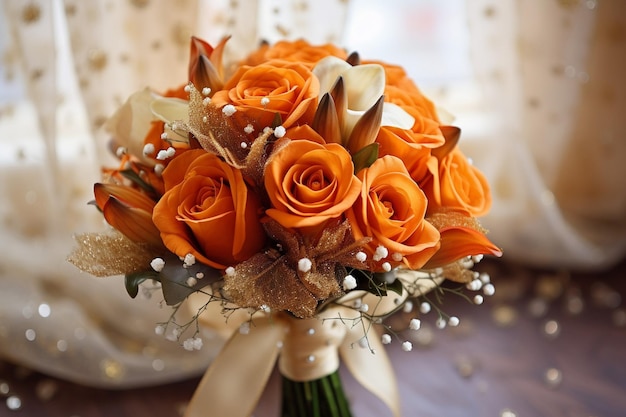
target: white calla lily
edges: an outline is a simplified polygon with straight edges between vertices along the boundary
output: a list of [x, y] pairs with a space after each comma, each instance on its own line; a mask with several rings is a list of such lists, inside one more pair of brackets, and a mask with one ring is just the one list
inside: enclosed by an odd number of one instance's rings
[[189, 101], [177, 98], [161, 97], [151, 102], [150, 109], [155, 117], [166, 123], [171, 123], [175, 121], [182, 121], [187, 123], [189, 116]]
[[[338, 78], [342, 77], [346, 93], [347, 105], [345, 111], [338, 117], [342, 122], [341, 131], [342, 137], [348, 138], [357, 122], [367, 110], [371, 108], [384, 93], [385, 85], [385, 72], [383, 67], [377, 64], [366, 64], [353, 66], [345, 61], [333, 56], [329, 56], [319, 61], [312, 71], [318, 77], [320, 84], [320, 98], [326, 93], [332, 90]], [[382, 126], [391, 126], [409, 130], [414, 125], [414, 118], [398, 106], [390, 103], [384, 103], [383, 107]]]
[[415, 118], [399, 106], [393, 103], [385, 102], [383, 106], [383, 112], [381, 126], [397, 127], [401, 129], [411, 129], [415, 122]]
[[154, 163], [143, 155], [144, 140], [150, 128], [152, 121], [156, 120], [151, 110], [151, 103], [155, 100], [161, 98], [161, 96], [146, 88], [131, 95], [124, 104], [115, 112], [113, 116], [106, 121], [104, 127], [107, 132], [112, 135], [117, 145], [126, 148], [127, 152], [139, 158], [144, 162], [150, 164]]
[[166, 97], [162, 97], [151, 102], [150, 108], [155, 117], [164, 122], [165, 122], [164, 133], [169, 140], [187, 142], [188, 140], [187, 131], [181, 131], [176, 126], [176, 122], [181, 122], [182, 125], [187, 125], [189, 120], [189, 102], [183, 99]]

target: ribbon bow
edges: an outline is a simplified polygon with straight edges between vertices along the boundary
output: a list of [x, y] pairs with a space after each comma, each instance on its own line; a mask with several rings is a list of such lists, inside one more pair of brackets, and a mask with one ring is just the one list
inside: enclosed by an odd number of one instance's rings
[[[400, 416], [399, 396], [394, 372], [383, 345], [368, 319], [355, 310], [340, 303], [326, 309], [313, 318], [307, 319], [296, 318], [281, 312], [269, 314], [255, 312], [248, 332], [237, 331], [240, 324], [251, 319], [245, 311], [239, 311], [228, 317], [228, 325], [219, 310], [219, 303], [209, 303], [200, 320], [206, 326], [229, 338], [202, 378], [186, 410], [185, 417], [205, 417], [207, 410], [211, 410], [211, 415], [235, 417], [249, 417], [254, 410], [277, 361], [281, 374], [294, 381], [310, 381], [329, 375], [337, 370], [341, 360], [359, 383], [383, 401], [396, 417]], [[380, 297], [361, 292], [352, 292], [341, 300], [346, 304], [357, 297], [375, 307], [376, 311], [393, 311], [410, 294]], [[196, 309], [207, 302], [195, 294], [189, 298], [190, 308]], [[424, 293], [439, 284], [436, 280], [426, 280], [420, 286], [419, 292]], [[358, 343], [369, 329], [367, 338], [369, 349], [359, 348]]]

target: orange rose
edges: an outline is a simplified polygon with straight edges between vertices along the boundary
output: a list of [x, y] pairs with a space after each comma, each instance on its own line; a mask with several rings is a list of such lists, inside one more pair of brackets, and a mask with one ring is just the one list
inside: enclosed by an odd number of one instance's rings
[[486, 214], [491, 206], [491, 196], [488, 183], [484, 175], [475, 167], [471, 165], [460, 149], [456, 147], [439, 161], [437, 172], [421, 184], [429, 199], [431, 209], [435, 211], [439, 208], [456, 209], [464, 210], [473, 216], [480, 216]]
[[431, 149], [427, 147], [413, 142], [414, 134], [410, 131], [392, 127], [381, 127], [376, 140], [379, 145], [379, 157], [387, 155], [394, 156], [402, 160], [408, 172], [415, 182], [420, 183], [427, 175], [431, 171], [436, 172], [437, 168], [437, 159], [431, 155]]
[[[401, 160], [392, 156], [386, 156], [376, 160], [370, 167], [359, 171], [358, 176], [362, 181], [360, 196], [346, 214], [351, 224], [354, 236], [358, 240], [364, 237], [371, 237], [372, 241], [367, 245], [366, 249], [372, 260], [370, 267], [374, 270], [382, 271], [382, 262], [388, 262], [393, 267], [403, 264], [412, 269], [420, 269], [439, 248], [440, 235], [436, 228], [424, 219], [428, 203], [426, 196], [410, 176]], [[387, 253], [380, 252], [379, 246], [385, 247]]]
[[153, 222], [159, 230], [164, 244], [172, 252], [182, 257], [190, 253], [199, 261], [215, 268], [222, 269], [250, 258], [264, 246], [265, 236], [259, 220], [261, 205], [258, 197], [248, 187], [240, 171], [232, 167], [213, 154], [200, 150], [189, 150], [172, 160], [163, 173], [166, 192], [153, 209]]
[[279, 59], [294, 62], [299, 62], [311, 68], [320, 60], [327, 56], [335, 56], [345, 60], [347, 57], [346, 51], [331, 44], [327, 44], [316, 46], [310, 44], [304, 40], [297, 40], [295, 41], [280, 41], [272, 46], [265, 44], [261, 46], [258, 50], [254, 52], [245, 60], [243, 64], [248, 65], [257, 65], [273, 59]]
[[246, 66], [240, 67], [226, 84], [223, 90], [216, 92], [212, 99], [212, 103], [219, 108], [229, 104], [234, 105], [237, 111], [233, 117], [244, 117], [246, 123], [252, 123], [257, 130], [271, 126], [277, 113], [282, 119], [282, 125], [286, 128], [297, 123], [302, 124], [311, 123], [316, 109], [317, 99], [319, 92], [319, 82], [307, 67], [301, 64], [278, 60], [274, 60], [254, 67]]
[[354, 168], [350, 155], [340, 144], [321, 144], [306, 140], [293, 140], [271, 157], [267, 164], [265, 176], [265, 186], [272, 205], [265, 213], [286, 228], [301, 228], [321, 225], [328, 220], [338, 218], [352, 205], [358, 196], [361, 183], [354, 175]]

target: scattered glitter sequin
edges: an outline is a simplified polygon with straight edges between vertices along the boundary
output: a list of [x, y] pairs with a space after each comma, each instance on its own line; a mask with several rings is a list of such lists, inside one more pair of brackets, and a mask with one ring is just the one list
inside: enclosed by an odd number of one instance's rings
[[156, 371], [163, 371], [165, 368], [165, 364], [163, 360], [159, 359], [156, 359], [152, 361], [152, 368]]
[[568, 313], [573, 315], [577, 315], [582, 313], [584, 309], [584, 302], [582, 298], [577, 294], [572, 294], [567, 296], [566, 303], [566, 309]]
[[509, 409], [505, 409], [501, 411], [500, 416], [501, 417], [517, 417], [517, 415], [513, 410]]
[[622, 309], [618, 309], [613, 312], [612, 317], [613, 322], [616, 326], [621, 327], [622, 327], [626, 326], [626, 310]]
[[22, 402], [20, 398], [14, 395], [10, 396], [6, 399], [6, 405], [8, 409], [13, 410], [17, 410], [21, 409], [22, 405]]
[[467, 378], [471, 377], [475, 371], [475, 367], [473, 361], [466, 357], [460, 357], [455, 360], [455, 367], [460, 376]]
[[621, 295], [616, 291], [604, 283], [599, 282], [592, 284], [591, 291], [591, 297], [595, 305], [606, 308], [617, 308], [621, 303]]
[[548, 304], [545, 299], [537, 297], [530, 300], [528, 306], [528, 310], [532, 317], [539, 318], [545, 316], [548, 310]]
[[508, 327], [513, 325], [517, 321], [518, 315], [517, 311], [512, 307], [508, 305], [501, 305], [494, 308], [492, 313], [492, 317], [495, 323], [500, 326], [504, 327]]
[[535, 293], [542, 298], [549, 300], [553, 300], [557, 298], [562, 295], [563, 291], [563, 284], [557, 275], [542, 275], [537, 281], [535, 285]]
[[68, 342], [62, 339], [58, 341], [57, 342], [56, 347], [60, 352], [64, 352], [67, 351], [68, 347]]
[[116, 380], [121, 378], [124, 374], [124, 367], [118, 362], [111, 359], [103, 359], [100, 363], [100, 368], [104, 376], [108, 378]]
[[39, 382], [38, 382], [35, 388], [35, 391], [38, 399], [42, 401], [49, 401], [55, 396], [58, 391], [59, 387], [57, 382], [51, 379], [45, 379]]
[[45, 318], [49, 317], [51, 313], [51, 309], [49, 305], [45, 303], [41, 303], [38, 308], [38, 312], [41, 317]]
[[27, 329], [25, 332], [25, 336], [28, 341], [34, 341], [36, 338], [36, 334], [35, 330], [31, 329]]
[[8, 383], [0, 380], [0, 395], [1, 395], [5, 396], [9, 394], [10, 390], [10, 387]]
[[546, 382], [549, 387], [554, 388], [558, 387], [561, 384], [562, 380], [562, 375], [561, 371], [555, 368], [549, 368], [545, 373], [544, 377]]
[[560, 327], [558, 322], [554, 320], [550, 320], [546, 322], [545, 323], [543, 327], [543, 331], [545, 335], [551, 338], [553, 338], [557, 337], [560, 332]]

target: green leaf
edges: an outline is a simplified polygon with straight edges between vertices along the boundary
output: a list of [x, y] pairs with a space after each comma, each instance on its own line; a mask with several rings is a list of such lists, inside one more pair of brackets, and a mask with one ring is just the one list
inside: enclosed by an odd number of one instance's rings
[[135, 298], [138, 293], [138, 289], [140, 284], [149, 279], [159, 280], [158, 274], [153, 271], [142, 271], [138, 272], [125, 275], [125, 287], [127, 291], [131, 298]]
[[386, 289], [395, 293], [399, 295], [403, 295], [403, 289], [404, 289], [401, 281], [397, 279], [395, 279], [391, 284], [387, 283], [386, 285]]
[[281, 126], [283, 122], [280, 113], [275, 113], [274, 118], [271, 125], [271, 128], [274, 129], [279, 126]]
[[[188, 267], [183, 267], [183, 262], [173, 255], [165, 259], [165, 265], [159, 276], [161, 283], [163, 295], [167, 305], [177, 305], [194, 292], [221, 279], [221, 272], [204, 264], [197, 263]], [[198, 273], [202, 274], [204, 278], [197, 278], [197, 282], [191, 286], [187, 283], [190, 277], [196, 277]]]
[[372, 143], [362, 148], [352, 156], [352, 158], [354, 165], [354, 172], [357, 173], [362, 169], [371, 166], [375, 162], [378, 157], [379, 151], [379, 143]]
[[[362, 270], [354, 269], [349, 272], [357, 281], [357, 285], [356, 290], [366, 291], [377, 296], [386, 296], [389, 290], [402, 296], [403, 292], [403, 288], [401, 280], [395, 279], [394, 271], [383, 273], [372, 273]], [[393, 281], [390, 280], [393, 276]]]

